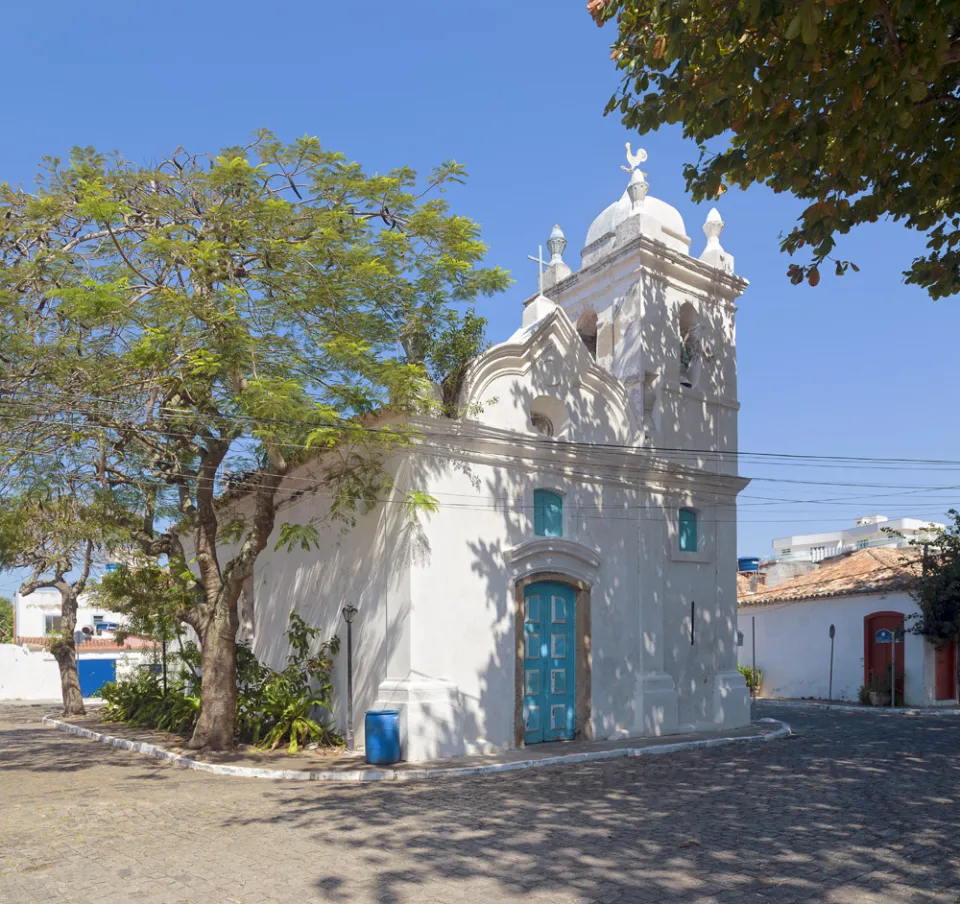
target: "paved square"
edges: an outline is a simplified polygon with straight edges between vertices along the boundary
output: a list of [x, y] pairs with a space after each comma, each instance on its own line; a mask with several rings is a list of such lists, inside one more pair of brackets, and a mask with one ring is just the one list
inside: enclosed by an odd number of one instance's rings
[[790, 741], [733, 746], [630, 761], [620, 760], [426, 784], [338, 786], [229, 778], [194, 773], [68, 735], [38, 724], [47, 708], [0, 705], [0, 902], [136, 902], [140, 904], [253, 904], [257, 902], [716, 902], [960, 902], [960, 717], [855, 715], [766, 705], [763, 713], [791, 722], [798, 736]]

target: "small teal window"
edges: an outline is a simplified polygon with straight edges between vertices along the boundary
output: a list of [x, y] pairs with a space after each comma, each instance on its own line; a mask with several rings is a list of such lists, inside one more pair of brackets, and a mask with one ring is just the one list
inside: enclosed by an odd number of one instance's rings
[[698, 516], [696, 511], [691, 509], [680, 509], [679, 514], [679, 547], [681, 551], [688, 552], [693, 552], [697, 551], [698, 538]]
[[548, 490], [536, 489], [534, 493], [534, 527], [536, 536], [557, 537], [562, 537], [562, 498], [557, 494]]

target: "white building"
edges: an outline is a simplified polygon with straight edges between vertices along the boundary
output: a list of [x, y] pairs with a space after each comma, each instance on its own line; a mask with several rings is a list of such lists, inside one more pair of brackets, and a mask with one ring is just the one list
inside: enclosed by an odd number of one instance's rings
[[[740, 665], [751, 667], [755, 650], [757, 668], [762, 672], [761, 694], [765, 697], [831, 699], [857, 702], [861, 686], [868, 685], [873, 675], [890, 674], [891, 650], [896, 649], [896, 680], [906, 705], [955, 705], [957, 701], [957, 642], [938, 649], [919, 635], [910, 633], [911, 617], [920, 611], [906, 589], [918, 568], [919, 552], [914, 549], [871, 548], [859, 550], [824, 562], [817, 570], [769, 587], [752, 582], [746, 574], [740, 577], [739, 627], [745, 637], [740, 652]], [[835, 628], [831, 689], [830, 626]], [[905, 626], [908, 630], [893, 643], [894, 638]]]
[[943, 528], [942, 524], [910, 518], [888, 519], [885, 515], [875, 514], [857, 518], [854, 527], [842, 530], [777, 538], [772, 542], [777, 562], [816, 562], [850, 551], [869, 548], [906, 548], [914, 540], [922, 541], [930, 537], [939, 529]]
[[[45, 588], [25, 596], [17, 593], [14, 598], [14, 610], [15, 620], [14, 633], [16, 637], [30, 639], [43, 638], [52, 632], [59, 631], [61, 626], [61, 598], [58, 590]], [[82, 594], [78, 600], [77, 634], [108, 637], [123, 624], [123, 615], [96, 606], [87, 594]]]
[[[718, 240], [723, 223], [712, 210], [704, 227], [708, 245], [697, 259], [679, 212], [648, 194], [644, 175], [634, 169], [625, 194], [597, 217], [588, 233], [580, 270], [573, 273], [561, 258], [567, 241], [555, 227], [541, 292], [526, 301], [519, 330], [474, 362], [459, 398], [463, 419], [419, 419], [420, 440], [385, 464], [398, 488], [347, 532], [332, 524], [315, 552], [274, 551], [276, 536], [267, 544], [243, 600], [241, 630], [261, 659], [280, 667], [287, 653], [284, 633], [292, 608], [329, 635], [345, 633], [339, 610], [345, 600], [360, 608], [354, 626], [354, 731], [362, 745], [364, 710], [386, 707], [401, 709], [405, 758], [426, 759], [570, 738], [605, 739], [741, 726], [750, 720], [746, 687], [737, 670], [735, 572], [736, 497], [747, 482], [737, 475], [736, 300], [747, 286]], [[325, 465], [319, 460], [303, 465], [283, 488], [278, 523], [322, 520], [328, 503], [312, 479]], [[411, 521], [402, 502], [406, 488], [427, 492], [439, 501], [437, 512]], [[335, 666], [336, 719], [345, 728], [346, 645]], [[240, 495], [232, 504], [241, 509], [250, 503]]]

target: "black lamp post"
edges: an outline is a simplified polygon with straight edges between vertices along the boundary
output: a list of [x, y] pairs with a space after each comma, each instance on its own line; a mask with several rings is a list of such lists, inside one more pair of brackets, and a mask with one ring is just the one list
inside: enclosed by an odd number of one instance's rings
[[355, 606], [347, 604], [342, 607], [341, 612], [347, 624], [347, 719], [346, 742], [348, 751], [354, 751], [353, 716], [353, 675], [352, 652], [352, 624], [358, 612]]

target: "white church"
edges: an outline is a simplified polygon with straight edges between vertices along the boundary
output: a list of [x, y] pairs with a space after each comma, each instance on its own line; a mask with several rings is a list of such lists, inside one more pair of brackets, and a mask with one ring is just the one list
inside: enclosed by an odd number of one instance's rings
[[[354, 734], [362, 747], [365, 710], [399, 708], [404, 759], [423, 760], [574, 739], [609, 739], [733, 728], [750, 722], [748, 692], [737, 669], [736, 500], [747, 481], [737, 475], [736, 301], [748, 285], [719, 241], [724, 224], [715, 209], [705, 219], [706, 247], [696, 257], [679, 211], [649, 194], [641, 154], [629, 156], [632, 171], [624, 194], [599, 214], [589, 229], [577, 271], [562, 259], [567, 242], [557, 226], [550, 236], [538, 293], [525, 301], [520, 329], [476, 359], [461, 391], [461, 419], [418, 418], [419, 440], [386, 463], [398, 489], [345, 533], [335, 524], [325, 530], [319, 551], [274, 552], [270, 541], [241, 604], [242, 631], [261, 660], [281, 667], [287, 652], [284, 633], [292, 609], [325, 633], [346, 636], [341, 607], [354, 605]], [[292, 477], [277, 520], [304, 524], [324, 513], [323, 495], [296, 492], [319, 466], [307, 464]], [[335, 720], [346, 730], [347, 658], [344, 642], [335, 666]], [[438, 509], [412, 519], [401, 503], [406, 488], [435, 496]]]

